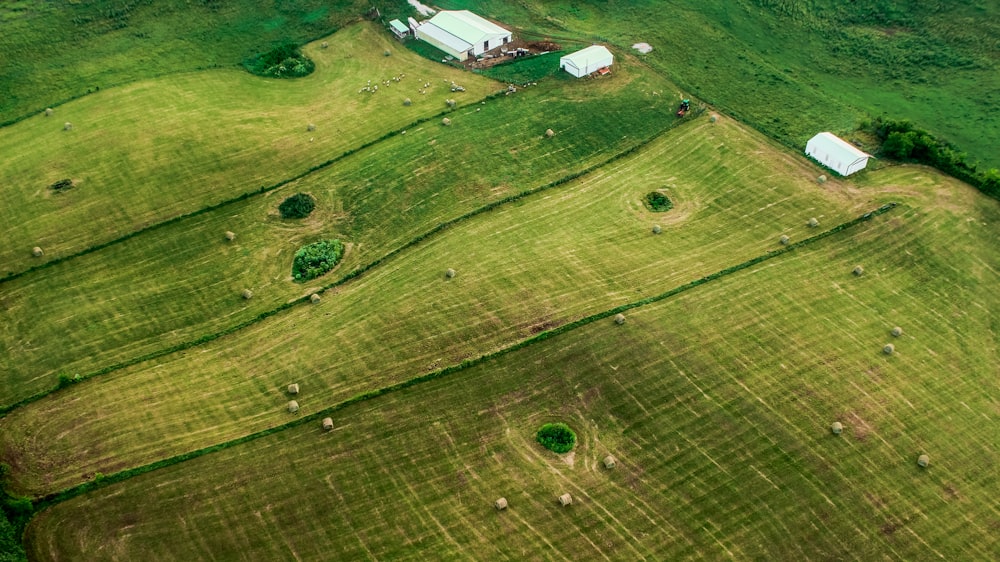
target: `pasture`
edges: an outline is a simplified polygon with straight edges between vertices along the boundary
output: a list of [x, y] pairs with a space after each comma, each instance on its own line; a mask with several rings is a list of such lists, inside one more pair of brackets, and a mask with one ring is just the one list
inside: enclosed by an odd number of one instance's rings
[[[325, 434], [317, 422], [129, 480], [57, 505], [34, 520], [27, 536], [35, 557], [58, 559], [68, 553], [86, 551], [107, 559], [125, 559], [144, 551], [179, 560], [210, 552], [222, 558], [367, 558], [418, 559], [431, 552], [440, 559], [531, 559], [794, 558], [989, 559], [1000, 549], [991, 527], [997, 520], [996, 503], [983, 501], [996, 486], [995, 411], [995, 382], [981, 368], [996, 352], [970, 353], [953, 344], [968, 332], [989, 333], [989, 314], [945, 315], [924, 305], [928, 297], [941, 300], [942, 308], [997, 304], [991, 292], [970, 284], [943, 297], [956, 283], [979, 277], [965, 270], [965, 258], [940, 249], [930, 231], [950, 234], [949, 242], [981, 238], [988, 230], [944, 212], [910, 208], [654, 305], [631, 311], [622, 327], [605, 320], [509, 354], [500, 359], [333, 413], [335, 430]], [[560, 457], [534, 443], [533, 431], [546, 421], [567, 421], [580, 437], [576, 451]], [[879, 351], [894, 323], [907, 326], [894, 357]], [[933, 464], [923, 471], [914, 462], [920, 452], [930, 452]], [[854, 262], [867, 263], [870, 274], [856, 278], [849, 273]], [[843, 421], [846, 433], [834, 437], [828, 428], [833, 420]], [[599, 461], [610, 452], [620, 461], [612, 471]], [[556, 496], [570, 491], [574, 505], [560, 508]], [[510, 508], [497, 513], [491, 502], [504, 495]]]
[[[810, 559], [992, 559], [1000, 557], [997, 404], [1000, 205], [966, 185], [926, 167], [880, 164], [848, 179], [816, 180], [823, 171], [787, 146], [819, 128], [850, 132], [884, 101], [975, 154], [990, 155], [989, 116], [953, 130], [886, 78], [923, 49], [937, 49], [941, 77], [910, 69], [893, 78], [932, 94], [953, 93], [945, 79], [976, 81], [995, 63], [974, 39], [991, 25], [955, 30], [929, 9], [897, 14], [889, 1], [872, 0], [832, 35], [839, 8], [741, 0], [725, 13], [708, 6], [671, 7], [672, 28], [662, 28], [663, 5], [643, 2], [616, 7], [611, 19], [595, 3], [480, 3], [481, 13], [571, 45], [596, 40], [611, 44], [617, 58], [610, 76], [576, 81], [533, 60], [480, 76], [430, 61], [392, 40], [377, 23], [357, 22], [329, 36], [309, 31], [346, 25], [365, 7], [296, 0], [251, 18], [240, 8], [203, 1], [204, 19], [162, 46], [199, 32], [199, 57], [169, 58], [132, 75], [110, 55], [173, 25], [179, 4], [89, 5], [49, 13], [27, 0], [0, 7], [18, 49], [35, 41], [25, 22], [58, 22], [74, 13], [95, 58], [77, 76], [119, 76], [120, 83], [0, 128], [0, 469], [7, 514], [21, 529], [30, 559], [505, 559], [509, 560]], [[261, 80], [231, 66], [194, 71], [201, 62], [290, 36], [314, 39], [303, 49], [317, 63], [315, 74], [296, 80]], [[327, 275], [301, 284], [291, 280], [292, 255], [305, 244], [335, 238], [346, 244], [343, 261]], [[572, 452], [556, 455], [535, 441], [539, 426], [566, 422], [578, 437]], [[46, 76], [66, 54], [49, 47], [15, 66], [24, 76]], [[317, 207], [306, 219], [281, 219], [278, 204], [294, 193], [309, 193]], [[884, 47], [855, 69], [839, 68], [828, 51]], [[54, 96], [73, 85], [30, 82], [0, 90]], [[810, 37], [810, 52], [771, 53], [773, 36], [789, 41]], [[540, 82], [505, 95], [502, 79], [531, 75]], [[677, 96], [702, 95], [691, 115], [675, 118]], [[991, 108], [995, 101], [974, 89], [962, 111]], [[640, 39], [656, 45], [649, 55], [635, 55], [629, 46]], [[21, 110], [23, 98], [0, 103], [0, 117]], [[668, 199], [663, 213], [646, 206], [651, 193]], [[48, 187], [64, 177], [75, 185], [61, 192]], [[382, 13], [407, 13], [399, 1]], [[267, 27], [251, 39], [245, 26]]]

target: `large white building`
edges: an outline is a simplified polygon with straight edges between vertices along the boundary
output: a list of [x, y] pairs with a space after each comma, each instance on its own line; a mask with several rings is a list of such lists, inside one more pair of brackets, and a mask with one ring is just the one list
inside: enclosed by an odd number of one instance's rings
[[832, 169], [844, 177], [866, 168], [868, 160], [871, 156], [852, 145], [829, 132], [823, 132], [816, 135], [807, 142], [805, 153], [813, 158], [821, 164]]
[[613, 55], [606, 47], [599, 45], [593, 45], [560, 58], [560, 68], [579, 78], [586, 76], [602, 68], [611, 66], [613, 62]]
[[510, 42], [512, 38], [511, 32], [467, 10], [441, 11], [423, 23], [416, 29], [416, 37], [431, 44], [461, 61], [465, 61], [468, 56], [477, 56], [485, 52]]

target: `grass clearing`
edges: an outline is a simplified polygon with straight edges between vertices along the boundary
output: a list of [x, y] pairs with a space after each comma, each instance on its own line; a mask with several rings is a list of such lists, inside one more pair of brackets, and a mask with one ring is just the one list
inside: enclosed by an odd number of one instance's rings
[[[459, 225], [338, 290], [320, 308], [300, 307], [212, 343], [77, 385], [8, 415], [0, 424], [11, 463], [19, 468], [16, 488], [36, 495], [64, 487], [94, 472], [107, 473], [284, 423], [271, 406], [290, 378], [309, 380], [315, 396], [299, 401], [305, 413], [363, 392], [492, 351], [549, 327], [661, 292], [775, 249], [775, 224], [806, 232], [804, 216], [820, 215], [833, 226], [869, 210], [870, 200], [855, 201], [815, 186], [806, 163], [784, 157], [768, 141], [730, 121], [713, 124], [704, 119], [668, 134], [637, 153], [551, 192], [544, 192]], [[665, 232], [656, 237], [648, 231], [652, 216], [641, 203], [648, 191], [666, 187], [676, 205], [672, 217], [656, 215]], [[144, 409], [125, 408], [117, 388], [126, 380], [133, 394], [152, 397]], [[59, 437], [35, 446], [21, 439], [38, 434], [41, 422]], [[447, 266], [462, 272], [446, 284], [438, 279]], [[293, 351], [323, 348], [321, 355]], [[143, 424], [135, 416], [156, 422]]]
[[[85, 373], [233, 326], [301, 296], [393, 251], [438, 225], [488, 203], [548, 183], [604, 161], [674, 125], [670, 107], [647, 94], [667, 83], [638, 67], [623, 67], [614, 80], [575, 85], [571, 88], [542, 86], [451, 112], [457, 124], [446, 132], [432, 122], [424, 123], [266, 195], [239, 202], [140, 235], [114, 246], [5, 283], [3, 300], [8, 321], [0, 330], [0, 402], [5, 405], [52, 387], [58, 372]], [[339, 238], [350, 245], [340, 268], [305, 287], [288, 281], [293, 254], [300, 246], [328, 237]], [[277, 209], [282, 199], [299, 191], [314, 196], [318, 209], [308, 218], [297, 222], [279, 219]], [[248, 287], [255, 291], [251, 302], [232, 297]], [[542, 132], [551, 125], [565, 134], [548, 140]], [[239, 234], [231, 243], [223, 237], [227, 230]], [[596, 111], [609, 100], [614, 102], [612, 109]]]
[[[318, 65], [314, 74], [295, 80], [264, 79], [237, 69], [178, 74], [105, 90], [61, 107], [58, 120], [37, 116], [0, 130], [0, 153], [14, 155], [0, 163], [0, 227], [2, 275], [19, 272], [38, 264], [29, 251], [34, 246], [44, 247], [46, 260], [74, 253], [154, 224], [297, 176], [322, 163], [420, 119], [445, 110], [444, 99], [456, 97], [447, 87], [454, 79], [467, 87], [460, 98], [462, 104], [480, 99], [499, 88], [496, 83], [401, 52], [396, 58], [381, 55], [391, 41], [377, 25], [365, 23], [351, 26], [328, 38], [331, 47], [324, 49], [313, 43], [303, 49]], [[64, 193], [55, 193], [46, 186], [69, 177], [77, 186]], [[378, 93], [358, 92], [370, 82], [383, 88]], [[61, 130], [63, 120], [74, 123], [73, 131]], [[404, 96], [416, 99], [410, 107], [401, 106]], [[317, 130], [306, 130], [311, 122]]]
[[[990, 559], [999, 546], [990, 529], [998, 514], [994, 503], [979, 501], [996, 487], [992, 390], [982, 365], [996, 361], [996, 349], [963, 350], [953, 342], [991, 330], [987, 310], [956, 317], [925, 306], [927, 299], [964, 309], [964, 303], [997, 304], [988, 286], [963, 282], [996, 274], [965, 269], [967, 257], [937, 247], [936, 238], [974, 246], [990, 231], [946, 211], [912, 208], [903, 215], [888, 215], [845, 237], [834, 237], [667, 301], [632, 311], [628, 325], [612, 331], [597, 323], [452, 376], [335, 413], [333, 434], [309, 425], [143, 476], [60, 504], [39, 515], [28, 529], [28, 544], [36, 557], [104, 548], [125, 554], [155, 551], [173, 559], [232, 553], [272, 559], [290, 551], [303, 559], [372, 557], [407, 559], [432, 551], [442, 558], [517, 558], [529, 551], [547, 557], [649, 559], [690, 557], [791, 558], [891, 556], [902, 560], [949, 554], [970, 559]], [[571, 464], [533, 443], [538, 425], [555, 418], [572, 422], [580, 439]], [[907, 332], [906, 353], [890, 360], [865, 344], [898, 320], [916, 328]], [[842, 267], [857, 260], [880, 264], [877, 274], [854, 280]], [[929, 451], [937, 461], [924, 471], [915, 465], [916, 451]], [[562, 511], [555, 498], [568, 490], [574, 498], [572, 507]], [[508, 509], [498, 514], [491, 503], [501, 495], [510, 500]], [[844, 435], [831, 436], [828, 424], [843, 419]], [[599, 467], [608, 453], [618, 460], [614, 472]]]

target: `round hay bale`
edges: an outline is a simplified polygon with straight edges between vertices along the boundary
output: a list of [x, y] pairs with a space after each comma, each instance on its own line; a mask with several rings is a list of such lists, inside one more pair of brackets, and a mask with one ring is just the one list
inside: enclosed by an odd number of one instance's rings
[[903, 334], [903, 330], [901, 327], [897, 326], [893, 328], [892, 327], [891, 334], [892, 336], [897, 337], [901, 336]]
[[446, 105], [450, 108], [454, 108], [456, 105], [456, 101], [453, 99], [446, 99], [445, 101]]
[[821, 175], [817, 177], [817, 182], [820, 184], [822, 184], [826, 182], [827, 181], [827, 177], [825, 175]]
[[54, 112], [52, 108], [46, 108], [44, 111], [44, 115], [47, 117], [51, 116]]
[[455, 277], [456, 273], [455, 269], [449, 268], [448, 268], [445, 273], [445, 277], [449, 279]]
[[615, 468], [616, 464], [616, 460], [613, 456], [609, 455], [602, 460], [603, 464], [606, 469], [611, 469]]
[[508, 507], [508, 503], [505, 498], [501, 497], [494, 502], [494, 506], [498, 511], [502, 511]]
[[63, 130], [66, 131], [72, 130], [73, 126], [71, 122], [66, 122], [65, 121]]
[[625, 322], [625, 317], [623, 314], [619, 313], [615, 315], [614, 320], [616, 324], [621, 325]]
[[716, 123], [718, 120], [718, 115], [714, 114], [711, 114], [709, 118], [710, 123]]
[[312, 123], [309, 123], [307, 126], [307, 131], [315, 131], [316, 129], [316, 125]]
[[403, 105], [405, 106], [409, 106], [413, 103], [412, 102], [410, 98], [405, 98], [403, 102]]
[[843, 425], [839, 422], [834, 422], [831, 426], [831, 430], [834, 435], [839, 435], [842, 433], [843, 429]]
[[894, 345], [890, 343], [886, 344], [883, 348], [883, 352], [887, 355], [892, 355], [894, 352]]
[[658, 225], [654, 225], [652, 229], [652, 232], [655, 234], [659, 234], [662, 232], [662, 228]]
[[572, 504], [572, 497], [568, 492], [558, 497], [559, 502], [563, 507], [568, 506]]
[[819, 226], [819, 221], [815, 218], [813, 217], [808, 220], [807, 225], [811, 228], [815, 228]]
[[383, 55], [387, 57], [390, 56], [391, 56], [391, 51], [387, 50], [384, 50]]
[[247, 300], [251, 299], [253, 296], [253, 292], [249, 289], [244, 289], [242, 292], [242, 297]]
[[234, 232], [230, 231], [226, 231], [224, 235], [227, 241], [232, 241], [235, 239], [236, 235]]
[[332, 418], [328, 417], [322, 420], [322, 428], [327, 431], [331, 431], [332, 430], [334, 426]]
[[313, 304], [318, 304], [321, 300], [321, 296], [317, 293], [313, 293], [310, 297], [310, 302]]
[[298, 412], [299, 408], [299, 404], [294, 400], [290, 400], [287, 405], [287, 408], [290, 413], [294, 413]]
[[37, 246], [32, 249], [32, 255], [35, 257], [42, 257], [44, 254], [43, 249]]
[[450, 126], [452, 122], [449, 118], [446, 117], [442, 119], [442, 125], [446, 126]]
[[327, 41], [323, 41], [321, 44], [321, 48], [325, 49], [329, 47], [329, 46]]
[[917, 463], [919, 467], [926, 468], [929, 464], [930, 460], [928, 454], [922, 454], [918, 456]]
[[545, 132], [545, 136], [549, 138], [553, 137], [555, 134], [555, 132], [551, 129], [547, 129]]
[[856, 276], [861, 276], [864, 272], [864, 268], [860, 265], [856, 265], [852, 271], [852, 273]]
[[777, 238], [779, 243], [780, 241], [782, 246], [787, 246], [789, 242], [793, 241], [788, 237], [783, 234], [782, 233], [781, 238]]
[[287, 392], [290, 394], [295, 395], [299, 393], [299, 384], [297, 383], [291, 383], [287, 388]]

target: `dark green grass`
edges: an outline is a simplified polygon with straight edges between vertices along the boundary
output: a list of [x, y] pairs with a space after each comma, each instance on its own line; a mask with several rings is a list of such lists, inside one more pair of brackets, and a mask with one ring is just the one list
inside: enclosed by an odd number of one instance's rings
[[132, 0], [125, 2], [110, 0], [53, 3], [36, 0], [0, 3], [0, 90], [0, 124], [94, 91], [163, 74], [206, 68], [238, 66], [243, 60], [287, 41], [301, 44], [331, 32], [360, 17], [371, 3], [352, 0], [312, 0], [227, 2], [218, 0]]
[[559, 58], [564, 55], [567, 51], [556, 51], [549, 53], [513, 60], [490, 67], [478, 72], [483, 75], [496, 80], [509, 83], [522, 84], [538, 81], [550, 77], [566, 78], [568, 82], [571, 76], [559, 69]]
[[441, 0], [442, 7], [475, 9], [495, 15], [513, 24], [558, 36], [587, 36], [628, 49], [635, 42], [646, 41], [655, 49], [643, 59], [704, 99], [790, 145], [802, 147], [814, 133], [827, 130], [847, 135], [866, 119], [877, 115], [910, 119], [968, 153], [971, 159], [992, 167], [1000, 167], [1000, 63], [1000, 4], [993, 2], [949, 3], [947, 9], [937, 4], [905, 2], [901, 0], [869, 0], [847, 3], [825, 0], [795, 2], [780, 0], [740, 0], [736, 2], [667, 3], [648, 0], [610, 5], [601, 1], [514, 3], [494, 1]]

